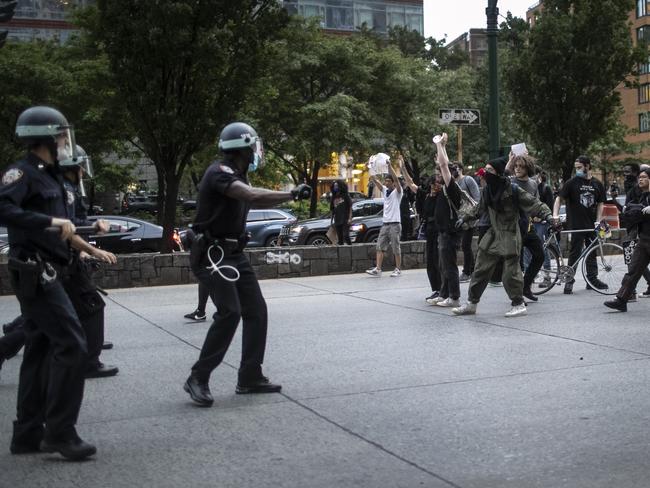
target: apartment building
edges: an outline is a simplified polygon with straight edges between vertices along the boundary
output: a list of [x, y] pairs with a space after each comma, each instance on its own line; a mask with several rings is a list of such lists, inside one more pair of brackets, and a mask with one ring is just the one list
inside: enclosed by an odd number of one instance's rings
[[424, 13], [423, 0], [362, 0], [285, 0], [281, 3], [289, 13], [300, 15], [307, 18], [316, 17], [321, 18], [321, 27], [325, 30], [335, 33], [346, 34], [352, 33], [363, 25], [380, 34], [385, 35], [390, 27], [401, 26], [418, 32], [424, 35], [423, 17]]
[[470, 64], [473, 67], [478, 67], [487, 61], [488, 53], [488, 48], [487, 29], [471, 29], [467, 32], [462, 34], [458, 37], [447, 44], [446, 47], [449, 51], [458, 50], [468, 53]]

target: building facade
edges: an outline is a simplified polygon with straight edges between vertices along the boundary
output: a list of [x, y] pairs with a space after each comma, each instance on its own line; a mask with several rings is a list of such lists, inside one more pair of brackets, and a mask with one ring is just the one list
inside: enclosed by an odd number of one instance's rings
[[324, 30], [344, 34], [354, 32], [365, 24], [367, 28], [382, 35], [386, 35], [389, 28], [399, 26], [414, 30], [424, 35], [423, 18], [423, 0], [388, 0], [382, 1], [370, 0], [283, 0], [283, 5], [288, 12], [308, 18], [318, 17]]
[[487, 60], [488, 52], [488, 47], [487, 30], [475, 28], [466, 33], [464, 33], [447, 44], [446, 47], [449, 51], [458, 50], [468, 53], [470, 64], [473, 67], [479, 67]]
[[13, 19], [3, 27], [8, 30], [8, 40], [29, 41], [37, 39], [56, 40], [64, 43], [74, 31], [74, 26], [66, 21], [71, 6], [87, 6], [93, 0], [18, 0], [18, 2]]

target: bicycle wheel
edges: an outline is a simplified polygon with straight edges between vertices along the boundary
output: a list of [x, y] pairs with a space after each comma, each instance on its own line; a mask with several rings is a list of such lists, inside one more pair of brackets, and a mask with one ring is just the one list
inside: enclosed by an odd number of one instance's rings
[[[595, 291], [604, 295], [614, 295], [618, 290], [622, 282], [623, 277], [627, 273], [628, 268], [624, 261], [624, 251], [622, 247], [616, 244], [609, 242], [605, 242], [597, 245], [591, 249], [583, 259], [582, 266], [582, 273], [585, 280], [590, 287]], [[598, 289], [590, 280], [587, 275], [587, 259], [595, 257], [598, 270], [598, 280], [607, 285], [607, 289]]]
[[556, 285], [560, 279], [560, 271], [561, 261], [557, 250], [554, 246], [545, 248], [549, 258], [549, 268], [542, 268], [538, 274], [535, 280], [538, 284], [533, 290], [533, 295], [540, 295], [546, 293]]

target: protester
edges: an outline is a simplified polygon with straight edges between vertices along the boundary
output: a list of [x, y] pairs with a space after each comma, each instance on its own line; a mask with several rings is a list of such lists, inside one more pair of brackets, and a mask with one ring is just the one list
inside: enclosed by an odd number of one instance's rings
[[[546, 173], [538, 168], [537, 171], [538, 189], [538, 193], [540, 201], [552, 209], [554, 202], [554, 197], [553, 192], [548, 182], [548, 177]], [[547, 288], [550, 284], [550, 257], [547, 249], [544, 249], [544, 260], [542, 268], [543, 272], [543, 280], [537, 285], [541, 288]], [[549, 225], [548, 223], [537, 218], [533, 218], [534, 227], [537, 234], [542, 242], [546, 241]]]
[[331, 210], [331, 224], [335, 226], [338, 240], [338, 245], [346, 244], [351, 245], [350, 234], [350, 226], [352, 219], [352, 201], [349, 195], [347, 184], [342, 180], [337, 180], [331, 184], [330, 212]]
[[437, 144], [437, 161], [438, 169], [442, 178], [442, 195], [436, 200], [435, 219], [438, 232], [438, 242], [439, 266], [442, 278], [439, 300], [435, 305], [443, 307], [459, 307], [460, 289], [459, 272], [457, 262], [457, 251], [459, 247], [461, 226], [456, 226], [459, 218], [458, 211], [461, 205], [461, 190], [451, 174], [446, 148], [448, 137], [445, 132]]
[[634, 293], [635, 287], [650, 263], [650, 170], [645, 170], [638, 175], [638, 185], [642, 193], [635, 205], [636, 209], [631, 206], [626, 206], [625, 216], [635, 229], [638, 240], [634, 249], [629, 266], [614, 300], [607, 301], [603, 304], [610, 308], [623, 312], [627, 311], [627, 304]]
[[[633, 206], [641, 204], [641, 199], [644, 193], [642, 189], [640, 180], [638, 180], [629, 190], [626, 195], [626, 204], [625, 208], [632, 208]], [[637, 296], [642, 298], [650, 298], [650, 269], [647, 268], [643, 270], [643, 277], [646, 282], [646, 290], [640, 294], [637, 295], [636, 289], [627, 302], [634, 301]], [[627, 228], [628, 238], [633, 240], [638, 238], [638, 232], [639, 228], [633, 220], [633, 225], [625, 225], [629, 224], [622, 214], [621, 217], [621, 223]], [[649, 168], [645, 164], [646, 168], [640, 171], [639, 175], [641, 175], [643, 171], [647, 171]]]
[[435, 218], [435, 211], [437, 200], [442, 194], [441, 190], [443, 183], [442, 177], [438, 174], [429, 178], [429, 191], [424, 201], [421, 214], [423, 222], [426, 239], [426, 252], [427, 274], [432, 294], [424, 299], [429, 305], [434, 305], [443, 300], [440, 296], [441, 282], [441, 275], [439, 265], [438, 240], [438, 231]]
[[527, 214], [545, 219], [550, 218], [551, 213], [549, 208], [524, 190], [512, 184], [505, 175], [506, 158], [497, 158], [487, 162], [485, 169], [486, 186], [482, 190], [480, 205], [474, 209], [474, 214], [468, 218], [476, 219], [483, 212], [488, 212], [491, 226], [479, 242], [475, 269], [470, 281], [467, 303], [451, 310], [456, 315], [476, 314], [477, 306], [497, 263], [503, 261], [503, 284], [513, 307], [504, 315], [509, 318], [527, 314], [523, 296], [523, 278], [519, 260], [522, 244], [522, 238], [519, 224], [520, 208]]
[[[562, 199], [566, 200], [566, 209], [568, 229], [581, 232], [572, 232], [571, 237], [571, 242], [568, 266], [573, 266], [580, 256], [584, 248], [589, 246], [595, 237], [593, 230], [596, 223], [601, 222], [603, 205], [606, 200], [606, 192], [603, 184], [592, 175], [592, 165], [589, 156], [582, 155], [577, 158], [574, 164], [576, 172], [574, 177], [568, 180], [561, 188], [554, 204], [553, 214], [554, 218], [558, 218]], [[591, 254], [586, 260], [587, 277], [594, 287], [603, 290], [608, 288], [606, 284], [598, 279], [598, 270], [595, 254]], [[574, 279], [565, 283], [564, 294], [573, 294]], [[591, 285], [587, 284], [587, 289], [591, 289]]]
[[[624, 184], [624, 190], [626, 195], [636, 187], [637, 187], [637, 180], [640, 173], [640, 165], [634, 162], [630, 162], [625, 164], [623, 168]], [[637, 198], [641, 196], [641, 192], [634, 195]]]
[[[543, 242], [533, 227], [533, 219], [527, 215], [520, 213], [520, 227], [522, 238], [521, 267], [526, 271], [524, 273], [523, 296], [534, 302], [539, 300], [532, 292], [531, 287], [544, 262], [544, 255]], [[506, 174], [512, 175], [511, 180], [512, 182], [537, 199], [539, 198], [538, 187], [538, 180], [534, 177], [535, 173], [535, 161], [529, 154], [515, 155], [511, 151], [509, 160], [506, 166]], [[530, 253], [530, 260], [527, 266], [524, 266], [524, 249]]]
[[199, 282], [198, 287], [198, 299], [197, 308], [192, 312], [188, 314], [184, 315], [184, 318], [197, 322], [205, 321], [207, 316], [206, 311], [207, 302], [209, 297], [209, 290], [206, 286]]
[[[474, 253], [472, 249], [472, 245], [474, 233], [474, 225], [466, 229], [461, 231], [461, 246], [463, 254], [463, 269], [459, 279], [460, 282], [468, 282], [473, 271], [475, 262]], [[469, 175], [464, 175], [464, 166], [462, 162], [454, 162], [451, 168], [451, 174], [461, 190], [465, 191], [474, 201], [478, 203], [480, 198], [480, 190], [476, 180]]]
[[403, 191], [398, 182], [398, 177], [389, 160], [387, 165], [389, 173], [384, 178], [384, 184], [374, 175], [371, 176], [371, 180], [380, 191], [384, 200], [382, 226], [378, 238], [376, 248], [376, 266], [367, 270], [366, 273], [375, 277], [381, 277], [384, 254], [390, 249], [394, 253], [396, 267], [390, 276], [395, 277], [401, 276], [401, 259], [400, 236], [401, 232], [400, 213], [400, 204], [402, 197]]

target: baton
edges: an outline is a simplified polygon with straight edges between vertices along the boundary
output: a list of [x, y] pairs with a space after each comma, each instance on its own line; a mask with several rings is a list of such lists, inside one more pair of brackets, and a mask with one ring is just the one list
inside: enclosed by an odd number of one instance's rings
[[[100, 232], [95, 226], [79, 226], [75, 228], [75, 235], [90, 235]], [[45, 227], [45, 231], [51, 233], [61, 233], [61, 227], [55, 226]]]

